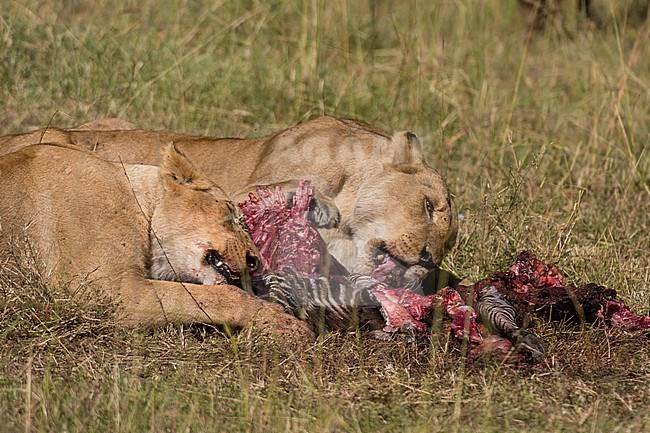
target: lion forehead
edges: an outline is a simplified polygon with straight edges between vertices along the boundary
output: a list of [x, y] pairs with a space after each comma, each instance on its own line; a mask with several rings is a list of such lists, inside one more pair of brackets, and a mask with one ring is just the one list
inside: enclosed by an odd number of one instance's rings
[[[357, 201], [354, 211], [357, 227], [366, 227], [365, 232], [372, 238], [382, 238], [386, 241], [411, 240], [406, 248], [420, 249], [425, 242], [430, 244], [432, 248], [446, 248], [453, 242], [457, 228], [457, 220], [453, 214], [455, 209], [451, 195], [441, 175], [437, 171], [421, 166], [417, 173], [409, 174], [399, 170], [391, 171], [366, 183], [358, 190]], [[434, 213], [429, 215], [428, 209], [432, 209]]]
[[447, 189], [442, 185], [433, 187], [412, 177], [408, 179], [383, 180], [359, 190], [356, 205], [354, 209], [355, 221], [362, 223], [370, 222], [383, 225], [382, 231], [392, 233], [405, 230], [426, 231], [428, 227], [432, 226], [433, 222], [428, 219], [425, 212], [426, 200], [429, 200], [437, 211], [444, 211], [451, 207], [451, 198]]

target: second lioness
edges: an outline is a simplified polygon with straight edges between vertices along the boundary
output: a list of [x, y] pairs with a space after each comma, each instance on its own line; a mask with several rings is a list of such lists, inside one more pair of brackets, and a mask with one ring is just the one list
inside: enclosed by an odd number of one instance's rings
[[[97, 122], [75, 130], [49, 128], [22, 135], [0, 137], [0, 154], [10, 152], [29, 144], [48, 142], [75, 144], [92, 150], [101, 157], [109, 160], [143, 164], [160, 164], [160, 148], [172, 141], [234, 199], [242, 201], [255, 185], [270, 184], [293, 185], [298, 178], [310, 179], [321, 194], [319, 204], [312, 212], [328, 245], [329, 251], [347, 268], [355, 272], [368, 273], [377, 266], [380, 257], [387, 254], [408, 268], [407, 276], [418, 280], [439, 263], [456, 240], [457, 214], [453, 200], [441, 175], [426, 164], [418, 138], [410, 132], [399, 132], [391, 135], [364, 123], [328, 117], [322, 117], [264, 137], [243, 140], [199, 137], [160, 131], [124, 130], [124, 122]], [[327, 206], [329, 196], [336, 206]]]

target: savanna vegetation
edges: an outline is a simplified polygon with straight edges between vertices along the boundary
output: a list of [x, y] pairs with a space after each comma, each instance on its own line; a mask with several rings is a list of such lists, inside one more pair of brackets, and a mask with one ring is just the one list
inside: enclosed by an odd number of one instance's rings
[[[47, 125], [74, 126], [102, 116], [120, 117], [148, 129], [164, 129], [215, 136], [255, 137], [324, 114], [360, 119], [391, 131], [409, 129], [421, 136], [430, 164], [445, 175], [463, 217], [459, 241], [443, 265], [464, 278], [477, 279], [509, 265], [520, 250], [531, 249], [541, 258], [555, 262], [574, 283], [596, 282], [614, 288], [635, 311], [648, 312], [650, 301], [650, 23], [602, 6], [618, 16], [593, 23], [572, 9], [574, 2], [566, 2], [544, 29], [531, 31], [516, 1], [460, 1], [318, 0], [289, 1], [119, 0], [0, 0], [0, 134], [23, 132]], [[467, 362], [461, 351], [442, 337], [426, 345], [368, 340], [362, 332], [330, 333], [302, 351], [246, 332], [233, 335], [218, 329], [172, 327], [153, 330], [122, 330], [112, 326], [115, 305], [88, 287], [54, 287], [46, 282], [26, 247], [22, 268], [0, 272], [0, 431], [308, 432], [643, 431], [650, 429], [650, 335], [596, 327], [533, 322], [534, 331], [549, 343], [549, 359], [534, 366]]]

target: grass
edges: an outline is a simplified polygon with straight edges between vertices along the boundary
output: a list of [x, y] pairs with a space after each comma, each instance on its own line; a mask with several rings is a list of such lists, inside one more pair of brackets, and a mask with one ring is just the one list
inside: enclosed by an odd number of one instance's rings
[[[145, 128], [160, 128], [218, 136], [257, 136], [323, 114], [357, 118], [390, 130], [411, 129], [421, 136], [430, 164], [444, 173], [462, 214], [460, 240], [444, 264], [461, 276], [475, 279], [508, 265], [519, 250], [532, 248], [540, 257], [557, 262], [572, 282], [597, 282], [614, 288], [637, 312], [650, 310], [650, 77], [649, 28], [620, 18], [597, 29], [567, 10], [562, 24], [530, 36], [513, 2], [409, 2], [335, 0], [207, 2], [198, 0], [78, 1], [29, 0], [22, 2], [0, 0], [0, 133], [15, 133], [46, 125], [73, 126], [102, 116], [119, 116]], [[650, 354], [647, 334], [536, 323], [534, 328], [551, 345], [548, 362], [534, 367], [465, 363], [458, 350], [439, 341], [429, 346], [372, 341], [355, 332], [328, 335], [304, 352], [296, 353], [272, 341], [262, 341], [244, 333], [229, 338], [217, 329], [172, 327], [154, 330], [123, 331], [111, 327], [111, 306], [97, 296], [90, 305], [64, 288], [48, 287], [29, 266], [21, 276], [2, 270], [0, 316], [0, 431], [334, 431], [339, 432], [522, 431], [647, 431], [650, 427]]]

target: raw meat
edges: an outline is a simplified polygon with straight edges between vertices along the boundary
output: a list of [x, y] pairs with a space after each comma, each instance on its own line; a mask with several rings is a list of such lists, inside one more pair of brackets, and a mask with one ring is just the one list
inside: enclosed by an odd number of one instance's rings
[[617, 296], [616, 291], [593, 283], [578, 286], [568, 283], [555, 265], [542, 262], [532, 252], [524, 251], [518, 255], [516, 261], [507, 272], [498, 272], [474, 284], [474, 290], [478, 291], [493, 285], [515, 308], [519, 317], [524, 317], [532, 313], [542, 318], [549, 318], [555, 321], [565, 320], [591, 323], [601, 320], [610, 325], [623, 327], [630, 330], [650, 329], [650, 317], [634, 314]]
[[[240, 205], [253, 238], [265, 261], [263, 274], [253, 278], [266, 286], [257, 292], [278, 302], [291, 312], [319, 326], [325, 320], [324, 329], [338, 329], [349, 326], [354, 311], [362, 310], [358, 318], [372, 329], [381, 329], [384, 333], [407, 332], [424, 338], [429, 332], [434, 309], [443, 310], [443, 321], [455, 341], [466, 339], [470, 345], [469, 356], [474, 359], [487, 352], [503, 357], [522, 358], [522, 353], [513, 353], [513, 342], [521, 345], [525, 354], [526, 342], [535, 360], [544, 358], [545, 344], [532, 334], [522, 330], [513, 321], [532, 314], [553, 320], [577, 320], [591, 323], [600, 320], [610, 325], [623, 327], [630, 330], [650, 329], [650, 317], [637, 315], [618, 299], [615, 291], [592, 283], [578, 287], [567, 283], [556, 266], [542, 262], [530, 252], [522, 252], [507, 272], [497, 272], [471, 286], [448, 287], [426, 297], [420, 288], [403, 281], [404, 267], [387, 254], [380, 258], [380, 262], [370, 275], [349, 274], [327, 251], [326, 244], [309, 222], [308, 214], [314, 191], [309, 181], [301, 181], [290, 204], [280, 188], [258, 188], [255, 194], [251, 193], [247, 202]], [[493, 300], [494, 305], [482, 304], [484, 311], [512, 312], [509, 302], [514, 308], [506, 330], [499, 331], [513, 341], [495, 335], [484, 339], [479, 330], [478, 317], [473, 307], [483, 299], [496, 299], [505, 298], [500, 304]], [[500, 296], [485, 296], [495, 288]], [[379, 311], [382, 316], [368, 312]], [[382, 323], [374, 323], [383, 317]]]
[[[380, 263], [370, 276], [353, 275], [347, 276], [347, 271], [341, 271], [340, 266], [327, 252], [325, 243], [309, 222], [308, 216], [310, 200], [314, 192], [308, 181], [300, 181], [292, 203], [288, 203], [281, 189], [258, 188], [255, 194], [251, 193], [247, 202], [240, 205], [253, 238], [265, 261], [264, 272], [277, 275], [276, 298], [295, 312], [299, 310], [308, 314], [319, 306], [338, 311], [369, 307], [379, 308], [385, 320], [383, 332], [409, 331], [423, 337], [427, 332], [433, 309], [437, 307], [442, 307], [453, 336], [458, 339], [468, 338], [473, 343], [481, 343], [482, 337], [478, 330], [477, 316], [472, 307], [465, 305], [456, 290], [448, 288], [430, 296], [425, 296], [416, 290], [406, 289], [406, 283], [400, 284], [405, 268], [386, 254]], [[329, 293], [323, 293], [322, 276], [329, 276]], [[330, 328], [341, 327], [341, 321], [336, 319], [336, 327], [329, 323]], [[327, 299], [336, 299], [336, 303], [327, 304]], [[305, 287], [310, 287], [312, 294], [306, 293]], [[292, 282], [282, 287], [283, 280]], [[297, 281], [296, 275], [302, 277], [304, 281]], [[359, 291], [366, 291], [365, 296], [360, 296]], [[266, 275], [265, 281], [272, 280]], [[367, 294], [372, 294], [369, 302]], [[343, 289], [348, 293], [341, 293]]]

